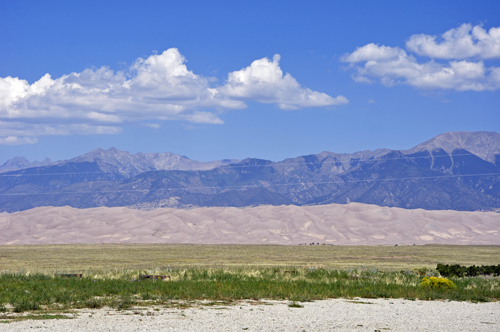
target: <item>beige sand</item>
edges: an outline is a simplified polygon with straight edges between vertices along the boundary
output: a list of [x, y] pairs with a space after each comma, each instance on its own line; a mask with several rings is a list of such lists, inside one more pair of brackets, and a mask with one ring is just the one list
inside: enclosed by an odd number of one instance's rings
[[445, 244], [481, 244], [500, 245], [500, 213], [492, 212], [431, 211], [419, 209], [411, 210], [356, 203], [343, 205], [336, 204], [313, 206], [263, 206], [243, 208], [220, 207], [198, 208], [188, 210], [168, 208], [144, 211], [122, 207], [108, 208], [77, 209], [69, 207], [42, 207], [10, 214], [0, 213], [0, 244], [127, 243], [189, 243], [212, 244], [283, 244], [322, 243], [340, 245], [379, 245], [440, 243]]

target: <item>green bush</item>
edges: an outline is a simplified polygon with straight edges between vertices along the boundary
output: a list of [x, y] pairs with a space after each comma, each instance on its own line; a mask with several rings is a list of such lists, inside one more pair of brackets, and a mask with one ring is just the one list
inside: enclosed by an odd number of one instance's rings
[[21, 299], [20, 301], [14, 304], [14, 307], [13, 311], [17, 313], [23, 312], [25, 311], [38, 310], [40, 307], [39, 303], [35, 302], [32, 302], [26, 299]]
[[447, 277], [465, 277], [463, 276], [472, 277], [482, 275], [487, 275], [500, 276], [500, 264], [496, 266], [492, 265], [493, 266], [477, 266], [473, 265], [468, 267], [457, 264], [452, 265], [442, 264], [437, 264], [437, 270], [442, 276]]
[[103, 303], [102, 300], [97, 299], [93, 298], [94, 299], [89, 299], [84, 303], [84, 307], [94, 309], [98, 309], [103, 307]]

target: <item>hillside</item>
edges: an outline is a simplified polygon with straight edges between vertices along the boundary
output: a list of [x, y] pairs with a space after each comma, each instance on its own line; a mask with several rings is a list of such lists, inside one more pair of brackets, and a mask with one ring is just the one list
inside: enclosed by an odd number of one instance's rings
[[20, 211], [40, 206], [70, 206], [80, 208], [126, 206], [141, 209], [165, 207], [227, 206], [240, 207], [259, 205], [309, 205], [356, 202], [411, 209], [444, 210], [488, 210], [500, 208], [500, 134], [484, 132], [471, 133], [463, 132], [453, 132], [440, 135], [409, 150], [399, 151], [384, 149], [346, 154], [328, 152], [286, 159], [279, 162], [250, 158], [234, 162], [230, 160], [201, 164], [184, 157], [171, 154], [132, 154], [114, 149], [95, 151], [59, 164], [24, 169], [0, 174], [0, 211]]

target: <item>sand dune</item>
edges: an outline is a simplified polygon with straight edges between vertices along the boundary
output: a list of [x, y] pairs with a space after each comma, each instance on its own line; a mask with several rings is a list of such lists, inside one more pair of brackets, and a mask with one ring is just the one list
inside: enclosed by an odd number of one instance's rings
[[489, 244], [500, 245], [500, 213], [490, 212], [477, 212], [410, 210], [355, 203], [343, 205], [336, 204], [313, 206], [263, 206], [243, 208], [222, 207], [198, 208], [188, 210], [168, 208], [144, 211], [121, 207], [111, 208], [103, 207], [88, 209], [79, 209], [68, 207], [41, 207], [21, 212], [0, 214], [0, 244], [118, 243], [184, 243], [239, 244], [280, 244], [323, 243], [339, 245], [379, 245], [439, 243], [444, 244]]

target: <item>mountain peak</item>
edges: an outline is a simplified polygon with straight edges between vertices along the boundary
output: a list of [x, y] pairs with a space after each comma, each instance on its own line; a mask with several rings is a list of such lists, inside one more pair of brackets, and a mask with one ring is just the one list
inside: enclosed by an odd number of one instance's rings
[[411, 154], [426, 151], [432, 152], [438, 149], [442, 149], [450, 155], [454, 150], [461, 149], [466, 150], [479, 157], [487, 161], [494, 163], [495, 161], [495, 155], [500, 154], [500, 134], [495, 132], [490, 132], [482, 131], [476, 132], [454, 131], [441, 134], [425, 142], [420, 144], [409, 150], [405, 151], [406, 154]]
[[74, 162], [82, 162], [86, 161], [93, 162], [97, 160], [104, 160], [110, 158], [114, 159], [118, 156], [116, 155], [120, 155], [127, 156], [132, 154], [130, 152], [124, 151], [119, 150], [113, 147], [106, 150], [101, 149], [103, 148], [98, 148], [91, 151], [87, 153], [77, 157], [69, 160], [69, 161]]
[[38, 161], [30, 162], [26, 158], [17, 156], [13, 158], [8, 160], [4, 163], [4, 164], [0, 166], [0, 173], [28, 168], [35, 167], [45, 166], [55, 164], [48, 158], [41, 162]]
[[129, 177], [136, 175], [143, 172], [158, 170], [193, 170], [191, 169], [203, 170], [212, 169], [219, 166], [229, 164], [239, 160], [232, 160], [205, 162], [200, 162], [192, 160], [186, 157], [169, 152], [161, 153], [139, 153], [133, 154], [127, 151], [123, 151], [113, 147], [106, 150], [98, 148], [78, 157], [72, 159], [68, 161], [73, 163], [84, 162], [96, 162], [103, 172], [116, 172]]

